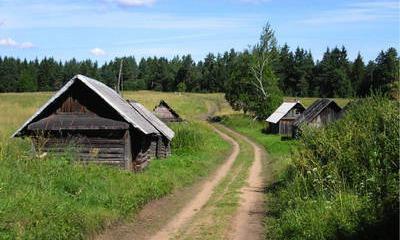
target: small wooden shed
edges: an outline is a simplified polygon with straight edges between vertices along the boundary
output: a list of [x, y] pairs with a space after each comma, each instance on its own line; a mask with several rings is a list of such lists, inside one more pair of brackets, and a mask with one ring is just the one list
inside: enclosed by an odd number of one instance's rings
[[270, 133], [284, 135], [288, 136], [292, 136], [292, 129], [293, 123], [300, 115], [300, 114], [304, 112], [305, 108], [298, 100], [294, 102], [283, 102], [266, 120], [268, 123], [268, 132]]
[[170, 107], [164, 100], [161, 100], [159, 104], [155, 107], [153, 111], [156, 116], [165, 122], [181, 122], [182, 120], [182, 119], [177, 112]]
[[293, 136], [298, 136], [298, 130], [300, 126], [306, 124], [315, 127], [319, 127], [323, 126], [340, 118], [341, 108], [334, 100], [324, 98], [317, 100], [310, 106], [294, 121], [293, 126]]
[[174, 136], [174, 132], [159, 120], [149, 117], [144, 107], [140, 108], [134, 106], [122, 98], [118, 93], [99, 81], [80, 75], [76, 75], [69, 81], [25, 123], [14, 133], [12, 137], [22, 137], [27, 136], [31, 137], [35, 150], [39, 152], [48, 152], [61, 153], [67, 149], [75, 154], [77, 159], [85, 163], [91, 162], [119, 166], [131, 170], [139, 170], [144, 168], [153, 157], [164, 157], [168, 154], [157, 154], [157, 147], [161, 138], [167, 147]]
[[151, 147], [151, 149], [154, 153], [157, 158], [164, 158], [168, 157], [171, 153], [171, 150], [170, 141], [167, 136], [170, 134], [170, 128], [156, 116], [141, 104], [133, 100], [128, 100], [129, 104], [136, 110], [156, 128], [161, 133], [156, 135], [156, 139], [153, 143]]

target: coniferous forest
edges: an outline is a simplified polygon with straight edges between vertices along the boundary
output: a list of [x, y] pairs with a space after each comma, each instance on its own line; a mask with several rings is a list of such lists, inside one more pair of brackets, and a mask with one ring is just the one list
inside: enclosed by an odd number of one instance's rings
[[[145, 90], [193, 92], [224, 92], [233, 94], [238, 84], [245, 89], [247, 80], [253, 77], [249, 67], [254, 52], [250, 50], [236, 51], [232, 49], [222, 54], [216, 54], [209, 53], [202, 61], [196, 62], [192, 59], [191, 55], [177, 56], [171, 59], [163, 57], [153, 57], [143, 58], [138, 61], [133, 56], [118, 58], [100, 65], [95, 61], [90, 60], [78, 61], [74, 59], [62, 62], [51, 57], [29, 61], [0, 55], [0, 92], [20, 92], [53, 91], [58, 89], [75, 74], [79, 73], [102, 81], [111, 87], [115, 87], [121, 60], [123, 60], [122, 78], [124, 90]], [[396, 83], [399, 79], [399, 57], [395, 48], [390, 48], [379, 53], [374, 61], [365, 62], [361, 54], [354, 59], [349, 59], [346, 48], [342, 46], [326, 50], [321, 60], [315, 61], [311, 52], [302, 48], [291, 49], [286, 44], [281, 47], [276, 47], [271, 50], [273, 54], [272, 65], [279, 87], [285, 95], [296, 97], [341, 97], [366, 96], [372, 91], [378, 91], [387, 92], [397, 87]]]

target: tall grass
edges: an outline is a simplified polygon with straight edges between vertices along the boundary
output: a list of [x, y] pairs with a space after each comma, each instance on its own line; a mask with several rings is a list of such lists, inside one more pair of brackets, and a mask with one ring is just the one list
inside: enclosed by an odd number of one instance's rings
[[268, 167], [273, 169], [275, 181], [267, 189], [268, 203], [266, 228], [268, 239], [398, 239], [399, 211], [399, 166], [400, 142], [399, 138], [400, 128], [399, 103], [379, 97], [361, 100], [350, 108], [347, 115], [341, 120], [325, 128], [320, 129], [306, 128], [300, 141], [281, 141], [279, 136], [263, 134], [261, 131], [265, 123], [254, 121], [245, 115], [233, 115], [224, 117], [222, 123], [254, 139], [265, 147], [272, 162]]
[[305, 128], [297, 154], [293, 155], [293, 162], [280, 180], [281, 185], [275, 193], [272, 204], [272, 211], [276, 216], [275, 220], [269, 222], [269, 232], [277, 239], [398, 239], [399, 185], [399, 127], [400, 120], [398, 103], [379, 97], [375, 97], [361, 100], [350, 108], [346, 116], [341, 120], [322, 129]]
[[[30, 116], [50, 97], [51, 93], [35, 93], [13, 94], [0, 94], [0, 175], [0, 239], [83, 239], [117, 221], [122, 220], [136, 213], [146, 203], [170, 193], [176, 189], [186, 186], [206, 176], [218, 166], [228, 152], [230, 146], [216, 135], [206, 124], [197, 122], [175, 126], [177, 143], [172, 143], [172, 156], [164, 160], [154, 160], [143, 173], [133, 174], [124, 170], [105, 166], [72, 164], [72, 158], [67, 153], [63, 156], [48, 156], [39, 159], [32, 156], [30, 142], [26, 139], [9, 139], [12, 132]], [[156, 105], [160, 99], [165, 99], [180, 113], [187, 119], [196, 119], [207, 112], [207, 104], [210, 99], [220, 99], [221, 94], [202, 95], [198, 94], [179, 94], [142, 91], [144, 92], [125, 92], [125, 97], [140, 100], [150, 109]], [[195, 141], [196, 144], [186, 144], [185, 141]]]
[[107, 166], [71, 164], [69, 156], [50, 156], [43, 158], [34, 158], [29, 154], [30, 146], [28, 141], [18, 140], [0, 142], [0, 239], [82, 239], [104, 228], [111, 223], [131, 215], [138, 211], [145, 204], [153, 199], [162, 197], [176, 189], [192, 183], [212, 171], [223, 159], [229, 148], [229, 144], [223, 141], [219, 137], [203, 124], [178, 126], [177, 139], [186, 138], [182, 134], [193, 131], [195, 135], [203, 139], [202, 144], [207, 151], [203, 149], [187, 149], [182, 145], [174, 145], [173, 150], [179, 153], [164, 160], [153, 160], [144, 173], [136, 174], [123, 170]]
[[172, 147], [176, 154], [181, 154], [199, 151], [204, 148], [206, 143], [207, 139], [205, 139], [206, 134], [203, 133], [204, 127], [199, 123], [189, 123], [183, 122], [185, 123], [179, 123], [171, 124], [171, 126], [174, 131], [176, 135], [172, 143]]

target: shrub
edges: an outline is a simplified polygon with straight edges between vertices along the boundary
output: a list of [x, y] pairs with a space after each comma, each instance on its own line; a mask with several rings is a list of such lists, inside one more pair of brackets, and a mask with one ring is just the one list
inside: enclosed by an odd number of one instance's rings
[[398, 236], [398, 225], [392, 223], [398, 222], [399, 202], [399, 148], [400, 144], [399, 135], [400, 127], [399, 104], [382, 97], [374, 97], [361, 100], [351, 106], [345, 116], [340, 120], [323, 129], [304, 128], [298, 152], [292, 156], [292, 163], [282, 177], [283, 186], [278, 188], [272, 211], [277, 215], [277, 219], [272, 222], [270, 230], [279, 239], [314, 239], [357, 238], [372, 239], [376, 237], [389, 239]]

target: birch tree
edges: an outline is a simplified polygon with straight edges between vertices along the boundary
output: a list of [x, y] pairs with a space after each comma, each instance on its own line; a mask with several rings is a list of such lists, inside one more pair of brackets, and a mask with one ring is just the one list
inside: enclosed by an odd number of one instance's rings
[[250, 80], [250, 84], [254, 87], [255, 91], [253, 110], [257, 117], [264, 117], [270, 114], [282, 102], [283, 98], [282, 93], [278, 86], [278, 79], [274, 72], [274, 65], [276, 62], [278, 56], [277, 43], [274, 32], [271, 28], [269, 23], [267, 23], [262, 32], [259, 43], [256, 44], [252, 49], [252, 60], [250, 66], [252, 77]]

